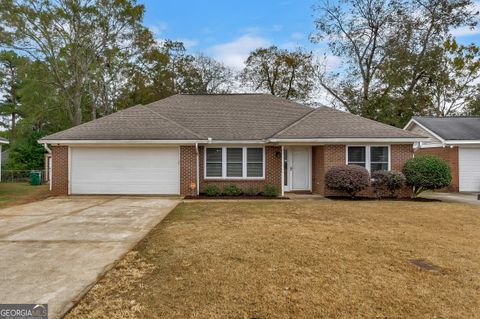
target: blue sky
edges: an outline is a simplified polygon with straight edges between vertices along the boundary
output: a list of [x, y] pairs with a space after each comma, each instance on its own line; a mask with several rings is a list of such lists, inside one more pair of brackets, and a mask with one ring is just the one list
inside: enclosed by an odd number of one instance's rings
[[[155, 34], [158, 39], [166, 38], [183, 41], [190, 52], [203, 52], [233, 67], [240, 68], [249, 52], [256, 48], [274, 44], [283, 48], [293, 48], [301, 46], [322, 52], [324, 45], [313, 44], [308, 40], [309, 35], [314, 29], [312, 5], [319, 2], [314, 0], [245, 0], [241, 1], [223, 0], [211, 0], [207, 1], [195, 0], [160, 1], [156, 0], [140, 0], [146, 7], [144, 22]], [[473, 42], [480, 44], [480, 29], [472, 30], [464, 29], [454, 31], [460, 42], [467, 43]], [[330, 56], [327, 62], [333, 67], [340, 62], [335, 58]]]

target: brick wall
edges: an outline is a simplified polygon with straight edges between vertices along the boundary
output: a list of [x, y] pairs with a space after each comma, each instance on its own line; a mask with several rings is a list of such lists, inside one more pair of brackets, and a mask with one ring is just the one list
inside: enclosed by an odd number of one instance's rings
[[195, 146], [181, 146], [180, 149], [180, 194], [184, 196], [189, 195], [195, 195], [197, 191], [193, 191], [190, 187], [192, 182], [196, 183], [196, 151]]
[[428, 155], [432, 155], [437, 156], [445, 160], [449, 163], [451, 169], [452, 175], [452, 181], [451, 185], [447, 189], [448, 191], [455, 192], [459, 192], [459, 171], [458, 167], [459, 163], [458, 147], [452, 147], [454, 148], [446, 147], [437, 147], [435, 148], [429, 148], [419, 149], [415, 151], [415, 156]]
[[68, 146], [51, 146], [52, 154], [52, 187], [51, 191], [52, 195], [68, 195]]
[[[277, 186], [278, 191], [281, 192], [281, 175], [282, 169], [281, 150], [281, 146], [265, 146], [265, 179], [261, 180], [214, 179], [204, 180], [204, 146], [199, 147], [200, 163], [200, 192], [203, 192], [204, 187], [207, 185], [216, 185], [222, 189], [226, 185], [234, 184], [235, 185], [242, 189], [246, 189], [250, 187], [257, 187], [261, 192], [266, 184], [271, 184]], [[281, 155], [277, 157], [277, 151]]]
[[[346, 145], [326, 145], [324, 146], [316, 146], [312, 148], [312, 191], [327, 196], [342, 196], [346, 194], [344, 193], [328, 189], [325, 185], [325, 174], [330, 168], [346, 164]], [[405, 161], [413, 157], [413, 145], [409, 144], [400, 144], [396, 145], [391, 145], [391, 166], [392, 170], [402, 170]], [[370, 187], [358, 194], [361, 196], [374, 196], [373, 188]], [[400, 197], [409, 197], [411, 194], [411, 189], [406, 187], [399, 192]]]

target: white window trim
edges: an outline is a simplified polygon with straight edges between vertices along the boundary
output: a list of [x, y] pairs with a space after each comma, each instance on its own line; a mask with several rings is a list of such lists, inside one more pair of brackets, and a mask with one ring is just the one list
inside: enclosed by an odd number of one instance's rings
[[366, 154], [365, 155], [365, 168], [369, 171], [367, 172], [371, 172], [371, 147], [387, 147], [388, 149], [388, 169], [390, 172], [391, 168], [391, 160], [392, 156], [391, 151], [391, 145], [371, 144], [373, 145], [346, 145], [346, 165], [350, 164], [349, 163], [349, 157], [348, 148], [351, 147], [365, 147]]
[[[204, 179], [207, 180], [265, 180], [265, 164], [266, 160], [265, 153], [265, 146], [233, 146], [218, 146], [204, 147]], [[247, 148], [261, 148], [263, 154], [262, 173], [262, 177], [247, 177]], [[242, 177], [227, 177], [227, 155], [226, 148], [242, 148]], [[207, 148], [222, 148], [222, 176], [214, 177], [207, 177]]]

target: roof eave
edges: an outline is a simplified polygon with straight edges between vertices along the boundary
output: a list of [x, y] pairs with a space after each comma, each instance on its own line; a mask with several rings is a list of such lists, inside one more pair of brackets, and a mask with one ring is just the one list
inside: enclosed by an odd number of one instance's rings
[[412, 143], [419, 142], [428, 141], [428, 138], [410, 137], [400, 137], [396, 138], [392, 137], [386, 138], [382, 137], [372, 138], [362, 137], [358, 138], [350, 137], [345, 138], [340, 138], [273, 138], [269, 139], [270, 142], [279, 143]]
[[208, 140], [146, 140], [77, 140], [69, 139], [71, 140], [55, 139], [40, 139], [37, 143], [44, 144], [71, 145], [85, 145], [98, 144], [102, 145], [109, 144], [113, 144], [117, 145], [124, 144], [132, 145], [145, 144], [155, 144], [172, 145], [187, 144], [204, 143], [208, 143]]

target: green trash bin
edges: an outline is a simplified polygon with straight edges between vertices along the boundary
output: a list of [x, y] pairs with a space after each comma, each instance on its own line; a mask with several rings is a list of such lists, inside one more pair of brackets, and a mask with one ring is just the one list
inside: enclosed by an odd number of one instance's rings
[[30, 174], [30, 184], [33, 185], [41, 185], [41, 171], [31, 171]]

